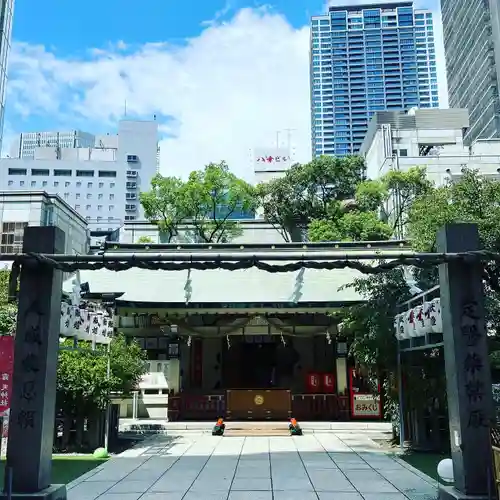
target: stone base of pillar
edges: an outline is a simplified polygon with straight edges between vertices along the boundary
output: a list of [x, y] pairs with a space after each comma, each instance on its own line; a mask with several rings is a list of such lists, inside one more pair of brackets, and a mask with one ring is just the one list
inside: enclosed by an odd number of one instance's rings
[[439, 494], [438, 499], [441, 500], [490, 500], [488, 495], [481, 496], [471, 495], [467, 495], [454, 488], [449, 486], [439, 485]]
[[[52, 485], [47, 488], [39, 492], [35, 493], [12, 493], [12, 499], [15, 500], [67, 500], [67, 494], [66, 485]], [[3, 492], [0, 492], [0, 500], [7, 500], [8, 498], [7, 493]]]

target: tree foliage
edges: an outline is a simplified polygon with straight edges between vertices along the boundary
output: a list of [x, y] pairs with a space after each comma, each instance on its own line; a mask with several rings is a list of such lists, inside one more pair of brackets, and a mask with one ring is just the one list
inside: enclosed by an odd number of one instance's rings
[[[146, 371], [146, 355], [137, 342], [133, 341], [127, 343], [126, 337], [121, 334], [112, 339], [109, 349], [110, 377], [107, 376], [108, 359], [107, 346], [98, 345], [95, 352], [88, 343], [80, 342], [78, 350], [60, 350], [57, 374], [57, 394], [60, 407], [69, 412], [87, 414], [95, 409], [104, 409], [109, 401], [110, 393], [114, 392], [122, 393], [125, 397], [136, 387], [141, 377]], [[67, 339], [62, 346], [73, 346], [73, 341]]]
[[190, 176], [183, 189], [184, 203], [187, 216], [194, 227], [197, 235], [202, 242], [226, 242], [230, 241], [242, 233], [241, 227], [237, 220], [232, 219], [235, 213], [240, 211], [247, 212], [255, 211], [257, 207], [257, 199], [254, 187], [230, 172], [226, 162], [211, 163], [202, 170], [191, 172]]
[[139, 237], [137, 241], [137, 243], [144, 244], [150, 244], [154, 243], [153, 239], [151, 237], [143, 235], [144, 236]]
[[257, 200], [255, 188], [229, 171], [227, 164], [223, 161], [219, 163], [211, 163], [201, 170], [193, 171], [186, 182], [176, 177], [163, 177], [158, 173], [153, 180], [150, 191], [141, 193], [140, 200], [144, 208], [146, 218], [159, 227], [160, 231], [165, 235], [168, 243], [178, 235], [179, 227], [182, 223], [191, 223], [194, 228], [193, 233], [196, 241], [207, 242], [228, 242], [241, 234], [241, 228], [238, 222], [233, 217], [238, 211], [249, 212], [255, 211], [257, 207]]
[[[464, 169], [461, 178], [455, 182], [450, 181], [444, 186], [429, 191], [417, 199], [409, 211], [408, 222], [409, 235], [413, 246], [420, 251], [436, 251], [436, 236], [438, 231], [445, 223], [460, 222], [470, 222], [478, 225], [481, 244], [484, 249], [500, 252], [500, 184], [498, 180], [482, 176], [476, 170]], [[484, 277], [486, 297], [487, 318], [490, 331], [500, 335], [500, 268], [496, 263], [491, 262], [484, 265]]]
[[9, 287], [10, 269], [1, 269], [0, 272], [0, 335], [13, 335], [15, 331], [17, 318], [17, 308], [14, 304], [9, 304], [8, 300], [9, 296]]
[[286, 172], [284, 176], [259, 185], [258, 192], [263, 213], [265, 219], [277, 229], [286, 241], [301, 241], [312, 220], [326, 220], [333, 202], [344, 202], [354, 197], [356, 187], [364, 177], [365, 168], [363, 159], [357, 156], [341, 158], [322, 156], [304, 165], [295, 164]]
[[158, 174], [151, 180], [151, 188], [149, 191], [140, 193], [140, 201], [144, 209], [145, 217], [152, 223], [156, 225], [166, 236], [167, 242], [170, 242], [178, 233], [178, 226], [188, 216], [184, 202], [184, 184], [181, 179], [174, 177], [165, 177]]

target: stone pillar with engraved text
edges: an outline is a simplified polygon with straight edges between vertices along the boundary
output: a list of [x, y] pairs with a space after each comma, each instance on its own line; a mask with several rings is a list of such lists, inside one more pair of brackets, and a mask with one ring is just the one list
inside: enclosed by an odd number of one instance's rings
[[[56, 384], [61, 312], [62, 272], [43, 265], [23, 265], [20, 276], [20, 282], [17, 327], [16, 331], [14, 361], [13, 388], [12, 392], [6, 466], [12, 471], [14, 496], [19, 499], [32, 498], [62, 500], [66, 499], [66, 486], [51, 485], [51, 465], [55, 417]], [[47, 227], [27, 227], [24, 234], [23, 251], [49, 254], [64, 253], [65, 245], [65, 233], [60, 229], [52, 225]], [[0, 498], [6, 498], [5, 492]]]

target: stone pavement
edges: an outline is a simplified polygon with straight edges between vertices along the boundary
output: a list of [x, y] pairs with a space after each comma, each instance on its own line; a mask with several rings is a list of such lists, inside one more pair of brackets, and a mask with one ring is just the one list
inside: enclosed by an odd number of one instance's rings
[[68, 500], [308, 500], [433, 500], [437, 498], [437, 484], [403, 462], [385, 454], [369, 437], [360, 433], [325, 433], [291, 437], [214, 437], [205, 434], [184, 436], [156, 436], [102, 465], [68, 485]]

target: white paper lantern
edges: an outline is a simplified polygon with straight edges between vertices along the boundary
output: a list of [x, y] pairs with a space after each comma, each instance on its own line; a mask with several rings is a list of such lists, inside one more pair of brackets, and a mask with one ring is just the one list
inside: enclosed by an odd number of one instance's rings
[[397, 340], [401, 340], [401, 336], [399, 326], [400, 328], [401, 314], [400, 316], [399, 314], [394, 317], [394, 336], [395, 336]]
[[405, 313], [405, 327], [406, 333], [408, 338], [416, 337], [417, 336], [414, 310], [412, 309]]
[[405, 313], [402, 313], [398, 315], [399, 325], [399, 339], [401, 340], [405, 340], [409, 338], [409, 336], [407, 332], [405, 321]]
[[430, 316], [432, 332], [437, 333], [442, 333], [443, 330], [442, 325], [441, 307], [440, 302], [440, 298], [436, 298], [431, 301], [431, 307]]
[[431, 333], [432, 331], [432, 327], [431, 312], [434, 306], [433, 306], [432, 302], [428, 301], [426, 301], [423, 305], [423, 315], [424, 333]]
[[413, 311], [414, 313], [415, 323], [415, 327], [417, 336], [424, 336], [427, 332], [425, 328], [424, 315], [424, 309], [423, 305], [418, 305], [420, 306], [415, 307]]
[[69, 317], [69, 313], [70, 307], [68, 303], [62, 301], [61, 305], [60, 328], [60, 334], [64, 336], [67, 336], [70, 330]]

